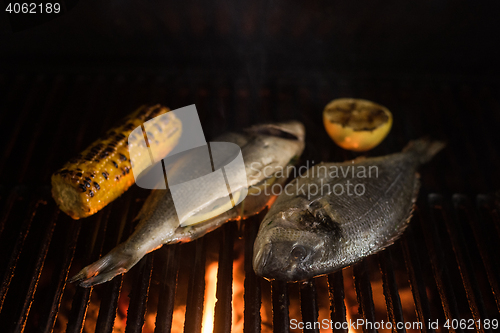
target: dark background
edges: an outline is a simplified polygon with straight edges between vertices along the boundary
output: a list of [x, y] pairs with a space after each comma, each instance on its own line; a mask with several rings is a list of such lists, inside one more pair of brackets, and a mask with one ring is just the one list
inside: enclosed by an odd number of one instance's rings
[[5, 143], [0, 160], [0, 184], [38, 183], [49, 184], [50, 174], [97, 138], [121, 118], [145, 103], [161, 103], [174, 109], [195, 103], [208, 141], [226, 130], [234, 130], [259, 122], [297, 119], [305, 123], [308, 141], [303, 160], [316, 161], [338, 161], [354, 157], [335, 145], [325, 133], [322, 122], [322, 110], [330, 100], [340, 97], [355, 97], [373, 100], [388, 107], [394, 113], [394, 126], [387, 139], [369, 154], [375, 156], [401, 150], [408, 141], [426, 135], [448, 141], [448, 147], [433, 165], [438, 167], [433, 177], [437, 182], [424, 184], [434, 191], [479, 193], [500, 189], [500, 162], [497, 130], [500, 119], [499, 13], [500, 1], [239, 1], [219, 0], [153, 1], [64, 1], [64, 14], [35, 27], [23, 17], [0, 14], [0, 123], [9, 124], [0, 134], [0, 140]]
[[[35, 27], [13, 33], [12, 20], [20, 21], [19, 15], [10, 21], [3, 9], [0, 15], [0, 68], [4, 71], [67, 71], [148, 70], [157, 73], [162, 72], [222, 71], [260, 81], [284, 72], [308, 73], [320, 76], [324, 73], [348, 73], [378, 75], [491, 75], [499, 73], [499, 1], [445, 0], [428, 1], [232, 1], [224, 0], [202, 1], [197, 0], [177, 1], [135, 1], [123, 0], [92, 1], [66, 1], [67, 12], [51, 21]], [[15, 28], [29, 27], [29, 23], [23, 18]]]

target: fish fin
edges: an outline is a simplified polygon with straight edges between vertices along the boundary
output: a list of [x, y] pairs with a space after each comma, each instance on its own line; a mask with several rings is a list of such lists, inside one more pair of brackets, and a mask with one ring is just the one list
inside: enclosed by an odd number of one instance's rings
[[237, 220], [239, 216], [237, 208], [233, 208], [219, 215], [207, 220], [203, 221], [199, 223], [189, 225], [184, 227], [180, 226], [177, 228], [174, 234], [173, 239], [169, 244], [179, 242], [184, 243], [193, 241], [218, 228], [222, 225], [230, 221]]
[[413, 203], [412, 206], [407, 216], [404, 220], [404, 221], [397, 229], [393, 236], [385, 241], [385, 243], [376, 251], [371, 254], [377, 253], [381, 251], [394, 244], [402, 235], [408, 226], [410, 221], [413, 216], [413, 214], [415, 206]]
[[120, 246], [119, 246], [95, 262], [85, 267], [76, 275], [69, 279], [68, 283], [78, 282], [78, 285], [85, 287], [89, 287], [109, 281], [116, 276], [126, 272], [140, 260], [144, 256], [138, 255], [131, 255], [122, 250]]
[[414, 185], [413, 195], [412, 199], [412, 203], [408, 212], [402, 223], [399, 225], [392, 237], [386, 240], [384, 245], [380, 247], [381, 248], [373, 253], [375, 253], [385, 249], [389, 246], [395, 243], [402, 235], [405, 230], [408, 226], [410, 221], [413, 216], [420, 187], [420, 175], [416, 172], [416, 177]]
[[420, 164], [426, 163], [432, 159], [434, 155], [435, 155], [446, 146], [446, 142], [440, 141], [430, 140], [427, 136], [410, 142], [403, 150], [403, 152], [412, 153], [416, 155]]
[[388, 243], [384, 248], [388, 246], [393, 244], [396, 240], [400, 238], [403, 233], [408, 226], [410, 221], [413, 216], [413, 213], [415, 208], [415, 204], [412, 204], [412, 206], [407, 216], [404, 220], [404, 224], [403, 222], [398, 228], [394, 236], [388, 240]]

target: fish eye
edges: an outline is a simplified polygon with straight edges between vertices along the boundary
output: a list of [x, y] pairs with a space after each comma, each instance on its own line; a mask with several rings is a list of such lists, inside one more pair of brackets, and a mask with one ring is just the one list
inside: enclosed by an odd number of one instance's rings
[[291, 252], [291, 256], [296, 260], [304, 260], [308, 253], [307, 249], [303, 246], [299, 245], [295, 245], [297, 246], [294, 246]]

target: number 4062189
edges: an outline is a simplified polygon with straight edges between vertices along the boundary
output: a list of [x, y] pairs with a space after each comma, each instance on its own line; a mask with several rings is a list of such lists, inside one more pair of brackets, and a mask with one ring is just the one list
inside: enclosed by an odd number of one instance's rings
[[499, 327], [499, 319], [480, 319], [475, 321], [474, 319], [447, 319], [444, 325], [445, 328], [454, 330], [457, 329], [470, 329], [474, 330], [477, 326], [478, 329], [484, 329], [488, 330], [492, 329], [497, 330]]
[[12, 14], [12, 13], [16, 14], [21, 13], [27, 14], [31, 13], [32, 14], [43, 13], [48, 14], [55, 13], [59, 13], [61, 9], [61, 5], [58, 3], [42, 3], [36, 4], [38, 3], [8, 3], [5, 11]]

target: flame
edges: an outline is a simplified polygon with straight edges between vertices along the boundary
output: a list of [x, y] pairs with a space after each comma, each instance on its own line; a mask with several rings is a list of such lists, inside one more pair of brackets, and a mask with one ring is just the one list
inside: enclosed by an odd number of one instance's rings
[[242, 253], [238, 259], [233, 262], [233, 281], [232, 286], [233, 290], [232, 299], [232, 332], [243, 332], [244, 322], [244, 281], [245, 277], [244, 270], [244, 257]]
[[[243, 332], [244, 318], [244, 259], [242, 254], [238, 259], [233, 262], [232, 303], [232, 325], [231, 332]], [[215, 262], [209, 264], [206, 271], [205, 280], [206, 285], [205, 292], [204, 311], [202, 325], [202, 333], [212, 333], [214, 325], [214, 312], [217, 299], [216, 296], [218, 264]]]
[[271, 207], [276, 200], [277, 198], [277, 196], [272, 196], [266, 205], [269, 209]]
[[214, 324], [214, 313], [215, 305], [217, 300], [216, 295], [218, 265], [217, 262], [212, 262], [207, 268], [205, 278], [206, 287], [205, 288], [205, 293], [204, 310], [202, 324], [202, 333], [212, 333]]
[[183, 332], [186, 309], [186, 305], [184, 303], [183, 305], [176, 307], [173, 313], [173, 316], [171, 330], [173, 332]]
[[[244, 324], [244, 280], [245, 282], [243, 240], [238, 238], [235, 242], [234, 250], [237, 258], [233, 262], [232, 301], [232, 323], [231, 332], [243, 333]], [[218, 261], [208, 260], [205, 275], [205, 289], [202, 324], [202, 333], [213, 333], [215, 308], [217, 300], [216, 292], [217, 288]], [[346, 320], [349, 324], [350, 320], [354, 322], [361, 317], [358, 311], [358, 304], [355, 292], [352, 268], [348, 268], [343, 271], [345, 296]], [[118, 303], [117, 315], [113, 329], [113, 333], [123, 333], [125, 329], [129, 299], [130, 286], [124, 282]], [[187, 292], [187, 284], [179, 284], [183, 287], [176, 292], [178, 300], [173, 313], [171, 332], [182, 332], [184, 328], [186, 309], [185, 300], [182, 296]], [[387, 320], [386, 306], [384, 297], [382, 280], [374, 278], [371, 282], [376, 317], [376, 321]], [[330, 320], [330, 301], [328, 297], [326, 277], [317, 279], [318, 299], [317, 298], [319, 308], [318, 321]], [[272, 306], [270, 290], [268, 291], [263, 287], [263, 297], [260, 311], [261, 315], [261, 327], [262, 333], [272, 333]], [[417, 321], [412, 304], [413, 297], [409, 285], [403, 284], [398, 287], [406, 321]], [[87, 314], [84, 332], [94, 332], [98, 312], [99, 302], [97, 293], [93, 293]], [[301, 321], [299, 290], [297, 289], [289, 295], [290, 299], [289, 316]], [[153, 333], [155, 328], [156, 314], [153, 301], [152, 308], [147, 310], [143, 333]], [[58, 316], [58, 324], [53, 331], [58, 332], [63, 330], [66, 325], [61, 325], [62, 321], [67, 319], [62, 312]], [[355, 328], [348, 326], [348, 333], [356, 333], [361, 332], [361, 328]], [[320, 333], [331, 332], [331, 329], [321, 326]], [[390, 332], [381, 328], [380, 332]], [[412, 333], [417, 330], [406, 330]], [[291, 330], [291, 332], [299, 332], [299, 330]]]
[[[237, 258], [233, 262], [232, 303], [232, 323], [231, 332], [242, 333], [244, 326], [244, 280], [245, 282], [243, 240], [237, 239], [234, 248]], [[202, 325], [202, 333], [212, 333], [214, 328], [214, 317], [217, 298], [216, 294], [217, 286], [218, 261], [209, 261], [206, 266], [205, 277], [205, 288]], [[358, 304], [354, 288], [354, 281], [352, 277], [352, 268], [344, 269], [344, 281], [346, 316], [347, 323], [362, 318], [358, 312]], [[124, 284], [119, 298], [117, 315], [113, 329], [113, 333], [121, 333], [125, 331], [129, 299], [130, 285]], [[316, 285], [318, 292], [318, 304], [319, 308], [318, 321], [330, 320], [330, 301], [327, 295], [327, 285], [326, 278], [318, 278]], [[372, 280], [373, 299], [378, 321], [383, 320], [387, 322], [382, 280]], [[261, 316], [261, 333], [272, 333], [272, 307], [271, 296], [263, 290], [264, 294], [260, 310]], [[181, 297], [173, 312], [171, 332], [180, 332], [184, 330], [186, 307], [185, 301]], [[93, 293], [87, 314], [84, 330], [85, 333], [94, 332], [99, 308], [98, 294]], [[302, 318], [300, 311], [300, 301], [298, 290], [289, 295], [290, 299], [289, 316], [301, 322]], [[143, 329], [143, 333], [153, 333], [155, 329], [157, 311], [148, 309]], [[412, 304], [412, 294], [409, 286], [400, 286], [400, 293], [402, 305]], [[359, 327], [355, 330], [352, 326], [348, 326], [348, 333], [357, 333], [363, 331]], [[320, 333], [331, 332], [331, 328], [321, 325]], [[54, 332], [62, 332], [65, 326], [56, 325]], [[183, 288], [177, 291], [177, 295], [182, 295], [188, 291]], [[405, 317], [412, 318], [411, 314], [405, 313]], [[299, 332], [300, 330], [291, 329], [290, 332]], [[62, 321], [62, 312], [57, 320]], [[406, 331], [413, 333], [417, 331], [411, 329]], [[388, 332], [390, 331], [381, 329], [380, 332]]]
[[[231, 332], [243, 332], [244, 318], [244, 259], [243, 252], [240, 250], [240, 256], [233, 263], [233, 276], [232, 313], [232, 327]], [[202, 333], [213, 333], [214, 321], [215, 307], [217, 300], [216, 294], [217, 284], [218, 262], [215, 261], [208, 264], [206, 268], [205, 279], [205, 288], [203, 312], [202, 325]], [[184, 304], [176, 307], [173, 314], [172, 328], [172, 332], [183, 332], [186, 307]], [[154, 318], [152, 313], [151, 318], [151, 325], [154, 331]]]
[[[351, 317], [350, 312], [348, 307], [346, 305], [346, 319], [347, 323], [350, 323], [351, 319]], [[350, 326], [349, 325], [348, 332], [351, 333], [356, 333], [356, 331]]]

